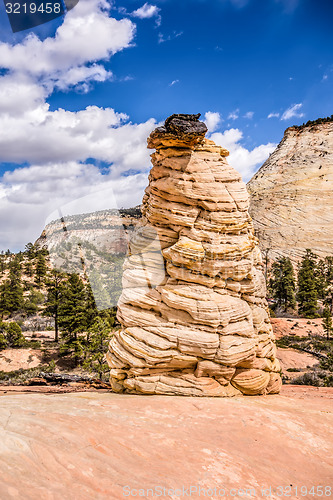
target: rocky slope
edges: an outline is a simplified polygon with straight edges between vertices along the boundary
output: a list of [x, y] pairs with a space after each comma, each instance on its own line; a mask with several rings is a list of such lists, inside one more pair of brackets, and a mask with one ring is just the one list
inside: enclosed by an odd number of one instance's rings
[[69, 247], [73, 244], [81, 243], [89, 248], [95, 247], [97, 251], [118, 253], [122, 253], [127, 251], [128, 234], [132, 232], [134, 226], [141, 217], [141, 212], [139, 207], [127, 209], [104, 210], [91, 213], [69, 216], [65, 216], [61, 219], [53, 221], [46, 226], [41, 235], [35, 243], [38, 248], [46, 247], [51, 252], [56, 252], [59, 254], [63, 251], [69, 251]]
[[123, 291], [118, 304], [118, 317], [123, 329], [114, 333], [107, 357], [111, 372], [111, 383], [114, 391], [205, 396], [231, 396], [239, 394], [262, 394], [279, 392], [281, 381], [274, 340], [265, 297], [265, 283], [261, 267], [261, 256], [248, 212], [248, 194], [239, 174], [226, 162], [228, 152], [205, 138], [206, 126], [194, 115], [176, 115], [166, 120], [165, 126], [155, 130], [148, 139], [148, 147], [157, 151], [152, 156], [153, 167], [149, 176], [149, 185], [143, 200], [143, 218], [130, 243], [130, 254], [125, 262], [123, 278]]
[[128, 243], [130, 235], [141, 216], [141, 212], [139, 207], [129, 209], [107, 210], [71, 216], [65, 216], [48, 224], [35, 244], [38, 248], [47, 248], [49, 253], [51, 266], [63, 272], [74, 272], [87, 275], [94, 294], [96, 304], [99, 309], [105, 309], [116, 306], [121, 290], [121, 279], [123, 262], [128, 250]]
[[247, 185], [251, 198], [250, 213], [253, 219], [255, 229], [260, 242], [261, 250], [269, 252], [269, 258], [274, 259], [282, 255], [287, 256], [296, 261], [303, 256], [305, 249], [310, 248], [321, 257], [333, 254], [332, 236], [333, 228], [333, 121], [329, 121], [322, 123], [310, 123], [306, 126], [288, 128], [281, 143]]

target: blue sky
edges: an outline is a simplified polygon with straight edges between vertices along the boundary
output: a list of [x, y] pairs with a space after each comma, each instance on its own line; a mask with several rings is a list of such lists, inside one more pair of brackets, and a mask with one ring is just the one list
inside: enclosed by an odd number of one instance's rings
[[146, 149], [146, 137], [156, 124], [174, 112], [201, 113], [208, 125], [213, 139], [231, 150], [230, 163], [241, 172], [246, 182], [274, 149], [288, 126], [333, 113], [333, 38], [332, 34], [333, 2], [326, 0], [230, 0], [158, 0], [150, 2], [131, 0], [110, 3], [105, 0], [80, 0], [79, 4], [66, 16], [32, 30], [12, 35], [3, 5], [0, 10], [0, 126], [3, 133], [0, 139], [0, 221], [2, 232], [0, 247], [17, 249], [38, 236], [47, 220], [56, 216], [60, 208], [62, 213], [135, 205], [141, 200], [149, 168], [149, 153]]

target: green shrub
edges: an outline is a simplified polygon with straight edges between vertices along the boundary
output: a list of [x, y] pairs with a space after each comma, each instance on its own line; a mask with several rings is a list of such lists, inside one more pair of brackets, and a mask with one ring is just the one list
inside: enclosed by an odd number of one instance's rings
[[22, 333], [22, 331], [19, 325], [15, 322], [10, 322], [5, 327], [7, 335], [6, 334], [7, 340], [8, 342], [11, 347], [22, 347], [25, 342], [25, 338]]
[[0, 326], [0, 349], [3, 349], [7, 347], [14, 347], [14, 348], [23, 346], [25, 342], [25, 337], [23, 336], [21, 328], [18, 323], [14, 322], [6, 323], [1, 321]]
[[0, 333], [0, 350], [7, 349], [5, 348], [9, 345], [8, 344], [6, 337], [3, 333]]

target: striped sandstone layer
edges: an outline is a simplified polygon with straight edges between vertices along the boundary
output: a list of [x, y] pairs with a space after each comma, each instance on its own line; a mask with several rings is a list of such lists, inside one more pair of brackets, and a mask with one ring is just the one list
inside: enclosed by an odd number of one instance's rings
[[110, 377], [113, 390], [118, 392], [202, 396], [229, 396], [279, 393], [281, 383], [280, 370], [265, 298], [265, 282], [262, 271], [261, 255], [248, 212], [249, 196], [239, 174], [226, 161], [227, 151], [205, 138], [206, 128], [197, 115], [174, 115], [167, 120], [165, 126], [155, 130], [148, 139], [148, 147], [157, 151], [151, 155], [153, 165], [143, 202], [143, 218], [130, 243], [130, 251], [124, 266], [122, 294], [118, 304], [118, 318], [123, 328], [115, 333], [110, 343], [107, 358], [111, 370]]
[[286, 130], [283, 139], [277, 148], [247, 185], [251, 198], [250, 213], [253, 219], [255, 229], [260, 241], [261, 250], [268, 254], [269, 258], [274, 260], [282, 256], [290, 257], [294, 262], [299, 261], [308, 247], [322, 258], [333, 253], [332, 243], [333, 221], [333, 122], [329, 121], [324, 123], [312, 124], [300, 128], [291, 127]]

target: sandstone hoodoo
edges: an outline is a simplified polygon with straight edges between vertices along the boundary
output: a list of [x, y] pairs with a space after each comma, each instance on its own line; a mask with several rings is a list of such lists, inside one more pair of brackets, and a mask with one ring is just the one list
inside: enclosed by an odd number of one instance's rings
[[200, 396], [223, 396], [267, 394], [279, 393], [281, 383], [280, 370], [265, 298], [265, 284], [259, 247], [248, 212], [249, 197], [240, 176], [227, 162], [228, 151], [205, 138], [206, 125], [198, 120], [201, 115], [174, 115], [167, 119], [164, 126], [156, 129], [148, 139], [148, 147], [157, 151], [152, 154], [153, 165], [143, 202], [143, 218], [130, 243], [129, 255], [124, 264], [123, 291], [118, 304], [118, 317], [122, 327], [112, 338], [107, 355], [113, 390], [117, 392]]

